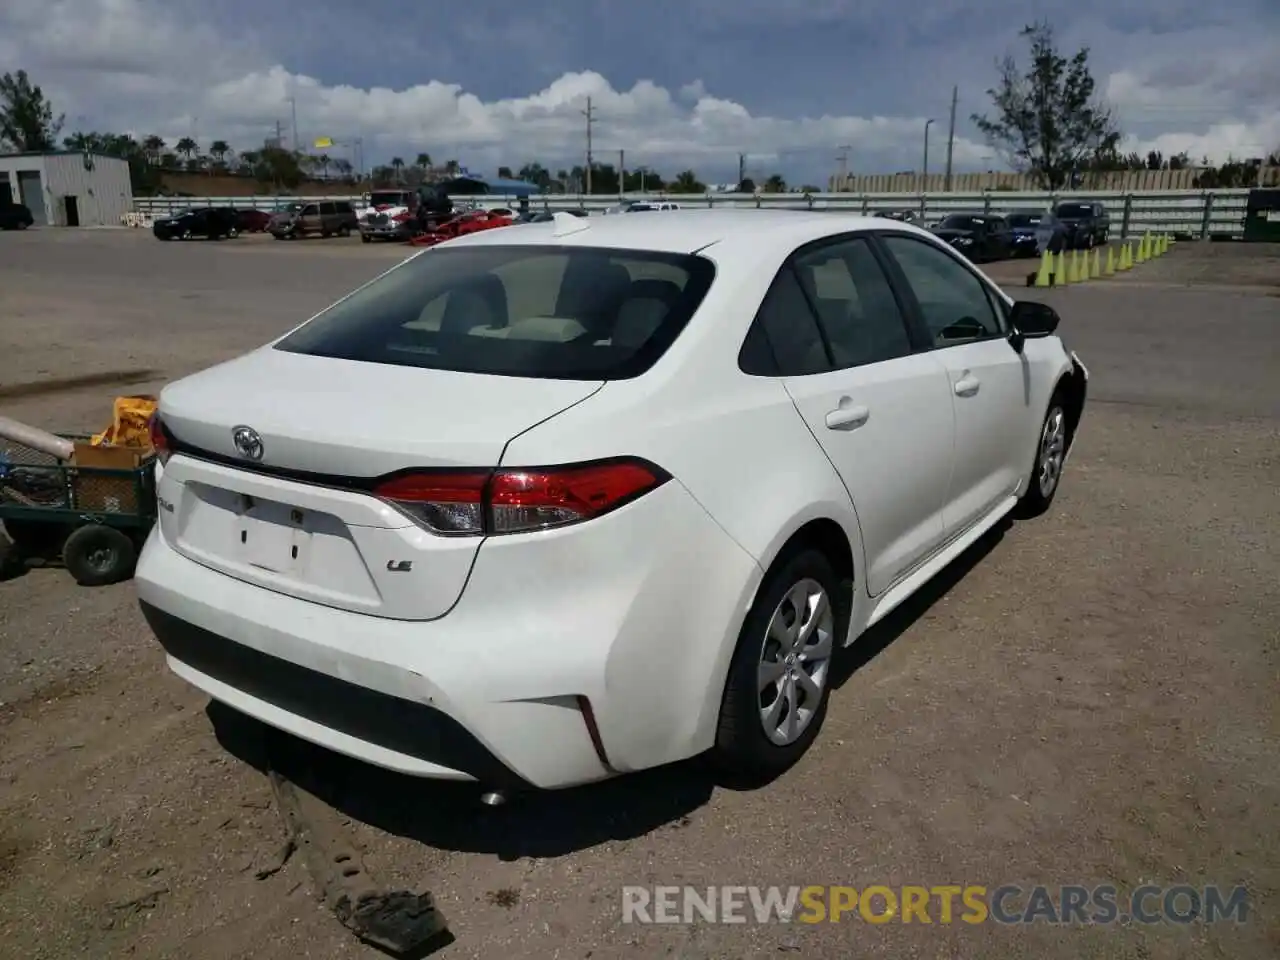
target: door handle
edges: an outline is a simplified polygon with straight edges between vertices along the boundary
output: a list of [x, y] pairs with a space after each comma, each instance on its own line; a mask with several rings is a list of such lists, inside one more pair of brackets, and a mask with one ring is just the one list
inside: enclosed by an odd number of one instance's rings
[[840, 407], [826, 414], [825, 422], [827, 427], [834, 430], [848, 430], [855, 429], [866, 423], [869, 418], [870, 412], [866, 406], [858, 406]]
[[978, 393], [981, 381], [969, 374], [956, 381], [954, 385], [954, 391], [957, 396], [966, 397], [974, 396]]

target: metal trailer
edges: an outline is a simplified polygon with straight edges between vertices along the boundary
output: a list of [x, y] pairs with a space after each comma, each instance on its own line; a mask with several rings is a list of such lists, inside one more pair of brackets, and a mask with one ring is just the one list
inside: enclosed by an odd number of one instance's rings
[[[154, 453], [111, 447], [103, 462], [114, 460], [122, 465], [89, 465], [63, 461], [14, 441], [0, 440], [0, 518], [8, 538], [0, 538], [0, 579], [24, 570], [29, 560], [60, 562], [81, 586], [100, 586], [132, 578], [139, 551], [155, 521]], [[84, 444], [89, 437], [63, 434], [66, 439]]]

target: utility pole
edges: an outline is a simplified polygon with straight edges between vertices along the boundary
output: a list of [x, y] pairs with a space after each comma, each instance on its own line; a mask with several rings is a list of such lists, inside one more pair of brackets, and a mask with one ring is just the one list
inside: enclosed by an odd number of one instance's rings
[[926, 120], [924, 128], [924, 141], [922, 171], [923, 188], [924, 192], [928, 190], [929, 162], [929, 136], [930, 126], [935, 121], [931, 118]]
[[952, 188], [952, 169], [953, 149], [955, 133], [956, 114], [958, 98], [958, 86], [953, 86], [953, 93], [950, 111], [950, 119], [944, 182], [944, 192], [950, 192]]
[[290, 97], [292, 125], [293, 148], [295, 152], [301, 152], [298, 134], [296, 103], [296, 97]]
[[279, 148], [282, 144], [282, 124], [278, 119], [275, 124], [276, 130], [275, 145]]
[[593, 158], [592, 139], [593, 135], [592, 129], [597, 120], [595, 116], [591, 97], [587, 97], [586, 109], [580, 112], [586, 117], [586, 159], [585, 182], [585, 193], [590, 195], [592, 191], [592, 170]]
[[746, 155], [740, 153], [738, 156], [738, 179], [737, 184], [740, 189], [740, 187], [745, 178], [745, 169]]
[[848, 165], [850, 145], [841, 145], [836, 159], [840, 165], [839, 180], [837, 186], [838, 191], [843, 191], [845, 188], [845, 182], [848, 176]]
[[626, 173], [625, 160], [625, 150], [619, 149], [619, 197], [621, 198], [625, 192], [625, 177]]

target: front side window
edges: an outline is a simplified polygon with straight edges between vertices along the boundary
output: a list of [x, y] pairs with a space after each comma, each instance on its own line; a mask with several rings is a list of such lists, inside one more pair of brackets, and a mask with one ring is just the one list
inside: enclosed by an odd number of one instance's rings
[[977, 340], [1005, 336], [1002, 323], [994, 308], [985, 285], [973, 272], [948, 253], [930, 242], [899, 235], [888, 235], [883, 238], [884, 244], [899, 266], [918, 304], [935, 347], [945, 347]]
[[505, 245], [431, 250], [419, 255], [335, 305], [276, 344], [279, 350], [358, 361], [474, 373], [553, 379], [621, 379], [638, 376], [658, 360], [691, 319], [715, 277], [713, 262], [696, 255], [579, 247]]

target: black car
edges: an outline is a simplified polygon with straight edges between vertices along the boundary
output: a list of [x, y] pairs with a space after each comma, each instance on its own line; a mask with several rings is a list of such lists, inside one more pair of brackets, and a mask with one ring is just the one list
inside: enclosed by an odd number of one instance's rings
[[1066, 230], [1066, 238], [1067, 246], [1072, 249], [1090, 249], [1096, 246], [1105, 244], [1109, 238], [1109, 215], [1104, 204], [1096, 201], [1066, 201], [1058, 204], [1054, 210], [1055, 217], [1063, 223]]
[[11, 230], [15, 229], [20, 230], [33, 225], [34, 221], [31, 211], [24, 205], [16, 203], [1, 203], [0, 208], [0, 229]]
[[984, 214], [951, 214], [932, 228], [932, 232], [974, 262], [1005, 259], [1013, 256], [1013, 239], [1008, 225], [1002, 217]]
[[196, 238], [219, 239], [238, 236], [239, 230], [237, 212], [232, 208], [207, 207], [187, 209], [169, 217], [153, 221], [153, 235], [161, 240], [190, 239]]

